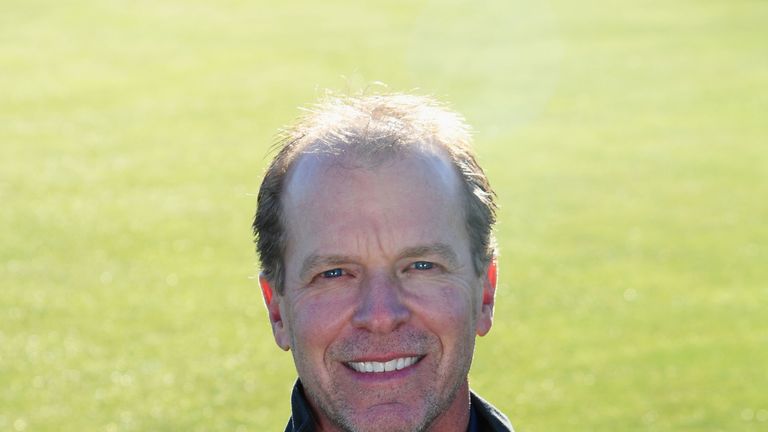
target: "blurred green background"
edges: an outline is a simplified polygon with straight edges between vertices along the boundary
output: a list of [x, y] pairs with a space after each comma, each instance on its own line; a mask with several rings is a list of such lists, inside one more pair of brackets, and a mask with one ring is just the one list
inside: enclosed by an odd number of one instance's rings
[[290, 2], [186, 0], [93, 1], [3, 0], [0, 13], [0, 431], [279, 431], [289, 415], [288, 397], [295, 374], [290, 356], [274, 346], [258, 288], [250, 225], [260, 178], [276, 131], [327, 89], [356, 92], [382, 80], [393, 90], [433, 94], [452, 103], [475, 126], [478, 154], [500, 196], [501, 277], [494, 330], [480, 341], [471, 377], [473, 387], [508, 414], [519, 431], [768, 431], [768, 2], [762, 0], [600, 1], [484, 1]]

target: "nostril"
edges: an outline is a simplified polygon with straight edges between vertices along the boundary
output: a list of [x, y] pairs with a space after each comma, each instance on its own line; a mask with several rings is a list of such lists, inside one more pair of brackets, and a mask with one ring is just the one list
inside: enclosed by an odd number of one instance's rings
[[391, 331], [407, 320], [410, 315], [410, 311], [403, 305], [374, 305], [369, 304], [363, 305], [357, 310], [352, 323], [359, 327], [367, 328], [373, 331]]
[[361, 295], [352, 322], [356, 327], [365, 328], [374, 332], [390, 332], [409, 319], [410, 315], [410, 310], [402, 300], [400, 286], [387, 280], [376, 283], [368, 283], [361, 291]]

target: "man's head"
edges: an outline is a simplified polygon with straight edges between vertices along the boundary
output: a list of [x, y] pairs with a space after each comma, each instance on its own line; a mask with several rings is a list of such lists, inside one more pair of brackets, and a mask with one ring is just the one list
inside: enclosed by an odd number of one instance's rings
[[337, 98], [329, 98], [313, 107], [301, 121], [285, 131], [278, 143], [279, 151], [267, 170], [258, 195], [258, 207], [253, 226], [262, 271], [279, 293], [283, 291], [285, 239], [286, 228], [282, 219], [281, 198], [285, 181], [295, 161], [304, 154], [344, 155], [372, 165], [403, 155], [424, 152], [443, 152], [448, 158], [461, 179], [464, 211], [467, 229], [470, 236], [474, 268], [480, 275], [495, 256], [495, 242], [492, 230], [496, 208], [493, 191], [471, 148], [471, 140], [468, 128], [462, 118], [431, 98], [410, 95], [396, 94]]
[[321, 424], [346, 430], [414, 430], [441, 427], [466, 419], [467, 380], [476, 334], [485, 335], [491, 326], [496, 274], [492, 229], [495, 207], [491, 187], [469, 148], [469, 134], [461, 118], [428, 98], [398, 95], [328, 99], [288, 132], [262, 183], [254, 226], [263, 272], [260, 278], [276, 341], [284, 349], [291, 349], [299, 376]]

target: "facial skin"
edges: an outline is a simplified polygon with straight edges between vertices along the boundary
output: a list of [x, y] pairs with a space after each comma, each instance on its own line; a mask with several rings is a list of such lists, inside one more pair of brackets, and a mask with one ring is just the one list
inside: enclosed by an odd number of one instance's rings
[[[470, 367], [476, 335], [485, 335], [491, 327], [496, 271], [493, 264], [486, 273], [478, 277], [473, 268], [459, 179], [448, 161], [442, 155], [428, 154], [404, 156], [373, 166], [351, 163], [333, 156], [303, 155], [293, 168], [284, 190], [283, 206], [288, 238], [285, 258], [285, 290], [279, 296], [262, 276], [261, 280], [277, 345], [293, 352], [294, 362], [321, 430], [374, 431], [467, 430], [469, 395], [467, 376]], [[394, 370], [379, 373], [365, 372], [366, 368]]]

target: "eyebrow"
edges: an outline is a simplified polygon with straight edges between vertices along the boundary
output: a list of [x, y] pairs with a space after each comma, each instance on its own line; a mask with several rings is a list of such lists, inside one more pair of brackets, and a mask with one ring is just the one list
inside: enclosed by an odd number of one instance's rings
[[399, 259], [408, 258], [412, 258], [428, 256], [437, 256], [447, 261], [449, 266], [454, 267], [458, 267], [458, 256], [451, 246], [444, 243], [433, 243], [433, 244], [410, 247], [403, 250], [398, 256]]
[[304, 279], [311, 270], [320, 267], [331, 267], [355, 261], [354, 257], [345, 255], [328, 255], [310, 254], [303, 262], [300, 269], [300, 278]]
[[[429, 256], [437, 256], [447, 261], [449, 267], [458, 267], [458, 257], [455, 251], [447, 244], [440, 242], [426, 245], [421, 245], [405, 248], [397, 255], [397, 259], [415, 258]], [[347, 255], [330, 255], [310, 254], [302, 263], [300, 270], [300, 276], [303, 280], [311, 270], [320, 267], [331, 267], [358, 261], [355, 257]]]

